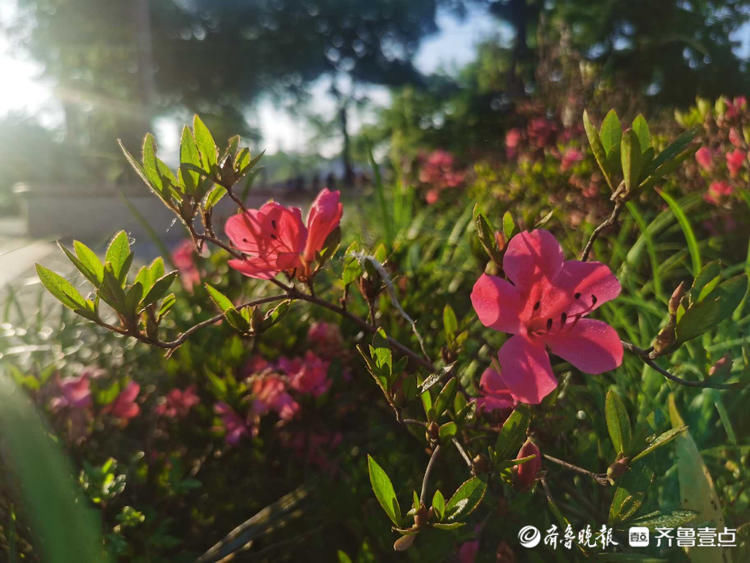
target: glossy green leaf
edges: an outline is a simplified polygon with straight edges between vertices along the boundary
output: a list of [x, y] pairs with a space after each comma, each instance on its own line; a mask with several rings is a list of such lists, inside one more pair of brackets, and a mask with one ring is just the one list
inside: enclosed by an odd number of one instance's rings
[[374, 493], [379, 503], [389, 518], [396, 527], [400, 526], [402, 518], [401, 511], [392, 482], [385, 471], [380, 467], [372, 457], [368, 454], [368, 468], [371, 486]]
[[443, 325], [446, 338], [449, 342], [453, 340], [456, 334], [458, 327], [458, 322], [455, 313], [450, 305], [445, 305], [443, 312]]
[[720, 284], [699, 302], [691, 306], [678, 321], [676, 328], [677, 339], [679, 343], [685, 342], [702, 334], [730, 317], [742, 300], [747, 290], [748, 279], [745, 274], [740, 274]]
[[631, 462], [634, 462], [644, 457], [659, 448], [667, 445], [683, 432], [687, 431], [687, 426], [683, 426], [681, 427], [673, 428], [661, 434], [653, 439], [646, 448], [632, 458]]
[[512, 215], [510, 211], [506, 211], [503, 216], [502, 222], [503, 226], [503, 234], [506, 241], [509, 241], [515, 229], [515, 223]]
[[439, 430], [439, 437], [441, 441], [448, 440], [456, 435], [458, 427], [456, 423], [452, 421], [440, 425]]
[[226, 313], [227, 311], [235, 309], [234, 305], [231, 300], [218, 290], [208, 283], [203, 283], [211, 299], [222, 312]]
[[700, 252], [695, 235], [688, 219], [684, 211], [681, 207], [679, 203], [664, 191], [659, 191], [660, 195], [667, 203], [678, 222], [682, 230], [686, 240], [691, 258], [693, 275], [697, 275], [700, 271], [702, 267]]
[[632, 129], [635, 133], [639, 142], [640, 149], [644, 154], [651, 146], [651, 137], [647, 121], [642, 114], [638, 114], [632, 123]]
[[638, 188], [641, 168], [641, 150], [638, 138], [634, 131], [628, 130], [622, 136], [620, 153], [623, 176], [623, 180], [628, 191], [634, 188]]
[[194, 115], [193, 124], [193, 131], [197, 146], [202, 158], [203, 167], [207, 171], [213, 172], [217, 164], [217, 148], [213, 137], [208, 129], [198, 115]]
[[583, 116], [584, 129], [586, 133], [594, 156], [611, 190], [614, 190], [614, 186], [609, 174], [607, 164], [607, 154], [602, 144], [599, 133], [589, 118], [587, 111], [584, 111]]
[[625, 454], [628, 450], [632, 437], [632, 429], [630, 419], [623, 403], [619, 396], [614, 390], [609, 390], [606, 396], [605, 407], [605, 413], [607, 426], [610, 437], [615, 450], [619, 454]]
[[429, 417], [434, 420], [439, 419], [446, 409], [452, 402], [457, 386], [458, 382], [455, 377], [451, 377], [445, 384], [435, 400], [434, 405], [432, 410], [433, 416]]
[[495, 448], [495, 456], [500, 461], [512, 459], [516, 456], [526, 438], [526, 435], [530, 421], [530, 414], [528, 408], [524, 405], [518, 405], [506, 420], [503, 425], [497, 437]]
[[622, 127], [616, 112], [613, 109], [608, 112], [603, 121], [599, 132], [599, 136], [608, 160], [611, 155], [619, 150], [622, 133]]
[[445, 500], [443, 495], [440, 490], [436, 490], [433, 497], [432, 502], [432, 507], [434, 511], [436, 517], [438, 521], [443, 519], [443, 517], [445, 514]]
[[478, 477], [473, 477], [461, 484], [445, 505], [445, 515], [444, 520], [449, 522], [465, 518], [473, 512], [479, 505], [483, 499], [487, 488], [487, 482]]
[[634, 516], [643, 504], [648, 491], [651, 487], [654, 479], [654, 472], [642, 461], [632, 465], [630, 469], [618, 481], [609, 512], [609, 525], [616, 525], [627, 521]]
[[120, 283], [124, 280], [132, 258], [128, 236], [124, 230], [120, 230], [113, 238], [109, 244], [105, 256], [105, 262], [109, 262], [112, 268], [112, 272], [114, 276]]
[[168, 291], [175, 279], [179, 275], [178, 271], [173, 271], [156, 280], [146, 294], [141, 303], [141, 307], [146, 307], [156, 302], [167, 294]]
[[86, 299], [64, 278], [37, 263], [36, 270], [40, 280], [44, 287], [65, 306], [75, 311], [86, 310], [87, 306]]

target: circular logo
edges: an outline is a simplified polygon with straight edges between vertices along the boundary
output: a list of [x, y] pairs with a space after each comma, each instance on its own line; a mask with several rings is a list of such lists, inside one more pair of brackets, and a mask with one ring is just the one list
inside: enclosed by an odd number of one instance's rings
[[527, 525], [520, 529], [518, 533], [518, 537], [521, 545], [526, 548], [534, 548], [539, 544], [541, 539], [541, 535], [540, 531], [536, 527], [531, 525]]

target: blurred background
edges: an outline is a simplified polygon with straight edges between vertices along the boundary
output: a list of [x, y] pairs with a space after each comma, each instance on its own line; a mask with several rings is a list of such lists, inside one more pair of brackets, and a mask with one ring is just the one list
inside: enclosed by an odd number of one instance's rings
[[175, 162], [180, 126], [198, 112], [221, 141], [238, 132], [258, 151], [265, 150], [264, 169], [257, 181], [258, 193], [305, 192], [327, 185], [354, 187], [365, 185], [369, 177], [368, 150], [380, 161], [405, 163], [416, 150], [448, 149], [461, 158], [491, 158], [502, 153], [504, 132], [520, 121], [524, 102], [570, 98], [571, 117], [598, 92], [605, 92], [609, 102], [648, 111], [689, 106], [697, 95], [712, 97], [747, 92], [750, 48], [750, 2], [743, 0], [580, 1], [492, 0], [224, 0], [0, 0], [0, 224], [0, 236], [43, 238], [108, 236], [114, 223], [137, 233], [141, 225], [132, 215], [133, 206], [149, 222], [163, 219], [127, 166], [116, 143], [118, 138], [135, 153], [145, 132], [155, 131], [164, 160]]

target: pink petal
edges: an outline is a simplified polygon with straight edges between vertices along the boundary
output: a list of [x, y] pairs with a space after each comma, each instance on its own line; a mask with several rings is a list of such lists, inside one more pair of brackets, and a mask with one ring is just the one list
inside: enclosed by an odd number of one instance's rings
[[247, 258], [243, 260], [237, 259], [228, 260], [228, 265], [232, 268], [251, 278], [260, 279], [271, 279], [277, 275], [281, 270], [276, 264], [276, 260], [270, 261], [267, 258], [258, 257], [254, 258]]
[[557, 381], [552, 372], [549, 357], [543, 344], [539, 342], [534, 342], [524, 335], [516, 335], [507, 340], [498, 353], [498, 358], [501, 368], [501, 377], [508, 388], [518, 401], [531, 404], [537, 404], [557, 386]]
[[623, 348], [617, 332], [608, 324], [599, 320], [587, 319], [580, 319], [578, 323], [557, 333], [545, 336], [544, 340], [553, 354], [562, 358], [585, 373], [598, 374], [615, 369], [622, 364]]
[[322, 249], [327, 237], [339, 224], [344, 209], [340, 201], [340, 191], [329, 191], [327, 187], [318, 194], [309, 211], [307, 222], [308, 235], [304, 251], [304, 260], [309, 263], [313, 261], [317, 253]]
[[617, 297], [621, 291], [621, 285], [608, 266], [598, 262], [583, 262], [572, 260], [565, 262], [553, 284], [563, 290], [572, 303], [567, 311], [568, 316], [591, 312], [602, 304]]
[[514, 236], [510, 241], [503, 259], [503, 268], [507, 276], [516, 286], [527, 287], [543, 276], [551, 278], [557, 275], [563, 265], [564, 255], [561, 247], [553, 235], [544, 229], [538, 229], [530, 232], [526, 231]]
[[259, 210], [252, 209], [244, 213], [237, 214], [229, 218], [225, 225], [225, 233], [237, 249], [249, 254], [259, 254], [264, 243], [263, 227], [265, 219], [265, 215]]
[[486, 326], [502, 332], [517, 333], [520, 327], [520, 321], [519, 316], [523, 306], [520, 293], [518, 289], [505, 280], [498, 277], [482, 274], [475, 284], [471, 294], [472, 304], [481, 322]]

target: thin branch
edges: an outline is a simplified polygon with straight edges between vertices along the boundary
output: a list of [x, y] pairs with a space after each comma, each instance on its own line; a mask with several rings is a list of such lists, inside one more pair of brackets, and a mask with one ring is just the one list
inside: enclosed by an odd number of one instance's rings
[[440, 445], [437, 445], [433, 451], [425, 471], [422, 484], [420, 498], [420, 503], [426, 505], [427, 490], [430, 476], [436, 459], [440, 451], [441, 447]]
[[462, 457], [469, 468], [473, 470], [473, 464], [471, 459], [464, 447], [461, 444], [454, 436], [451, 440], [454, 445]]
[[660, 366], [651, 358], [648, 350], [644, 350], [633, 344], [626, 341], [621, 341], [624, 349], [638, 356], [643, 362], [668, 379], [681, 385], [690, 387], [699, 388], [732, 389], [737, 388], [739, 384], [726, 384], [716, 383], [709, 381], [692, 381], [683, 379], [674, 375]]
[[609, 484], [606, 474], [598, 474], [549, 455], [547, 454], [543, 454], [544, 458], [570, 470], [578, 472], [591, 478], [601, 485], [606, 486]]
[[617, 198], [612, 212], [609, 217], [594, 230], [589, 239], [581, 255], [580, 261], [585, 261], [587, 260], [592, 249], [595, 241], [601, 233], [604, 230], [614, 224], [623, 208], [623, 200]]

